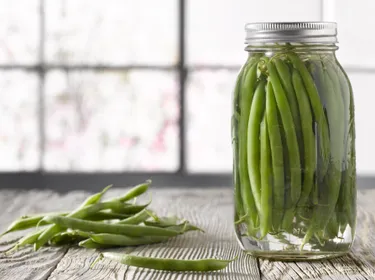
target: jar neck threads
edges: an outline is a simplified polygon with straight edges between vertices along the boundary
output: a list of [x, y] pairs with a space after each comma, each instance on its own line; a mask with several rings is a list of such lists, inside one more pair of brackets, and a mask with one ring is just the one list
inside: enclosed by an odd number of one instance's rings
[[314, 52], [335, 52], [339, 47], [334, 43], [329, 43], [325, 44], [319, 43], [314, 44], [310, 43], [297, 43], [295, 42], [291, 43], [285, 42], [287, 43], [270, 43], [264, 44], [266, 43], [256, 44], [247, 44], [244, 51], [253, 52], [286, 52], [290, 51], [297, 52], [307, 52], [305, 51]]

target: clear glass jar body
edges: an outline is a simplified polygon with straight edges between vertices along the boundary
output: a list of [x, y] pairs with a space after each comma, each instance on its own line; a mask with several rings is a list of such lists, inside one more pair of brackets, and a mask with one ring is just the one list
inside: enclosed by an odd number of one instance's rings
[[243, 250], [255, 256], [277, 259], [302, 260], [327, 258], [342, 255], [349, 251], [354, 238], [356, 219], [356, 174], [354, 109], [352, 89], [347, 76], [334, 55], [337, 48], [334, 44], [325, 45], [287, 44], [247, 47], [249, 55], [237, 78], [233, 99], [232, 133], [234, 162], [233, 174], [235, 193], [235, 229], [237, 238]]

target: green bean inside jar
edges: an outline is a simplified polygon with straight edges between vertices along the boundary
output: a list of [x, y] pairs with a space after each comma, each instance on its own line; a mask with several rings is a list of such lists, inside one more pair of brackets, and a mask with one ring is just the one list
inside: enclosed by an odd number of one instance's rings
[[242, 248], [247, 252], [255, 256], [278, 259], [302, 260], [327, 258], [342, 255], [348, 252], [353, 242], [356, 222], [356, 169], [354, 107], [352, 89], [347, 76], [335, 55], [337, 49], [336, 24], [328, 22], [301, 22], [299, 23], [252, 23], [246, 25], [246, 49], [248, 57], [237, 78], [233, 96], [232, 136], [234, 163], [233, 173], [235, 193], [235, 229], [237, 238]]

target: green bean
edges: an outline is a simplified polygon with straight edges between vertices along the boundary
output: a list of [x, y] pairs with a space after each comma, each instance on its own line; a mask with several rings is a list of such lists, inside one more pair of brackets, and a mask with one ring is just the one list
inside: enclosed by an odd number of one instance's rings
[[203, 272], [219, 270], [226, 268], [229, 264], [236, 259], [228, 260], [211, 259], [189, 260], [166, 259], [160, 258], [154, 258], [123, 254], [109, 252], [105, 252], [100, 254], [96, 261], [91, 265], [93, 266], [96, 262], [104, 257], [121, 263], [130, 266], [153, 269], [155, 270], [174, 271], [196, 271]]
[[[347, 113], [349, 111], [349, 107], [348, 99], [349, 99], [347, 87], [342, 87], [339, 80], [338, 73], [336, 67], [336, 62], [334, 65], [332, 61], [328, 60], [325, 63], [325, 68], [327, 73], [333, 84], [334, 88], [336, 92], [337, 98], [341, 98], [342, 112], [342, 120], [339, 121], [344, 121], [343, 128], [343, 132], [344, 132], [342, 136], [344, 140], [342, 149], [342, 162], [344, 166], [344, 169], [341, 175], [341, 184], [339, 196], [337, 203], [336, 210], [335, 210], [340, 217], [337, 217], [335, 225], [341, 224], [343, 228], [346, 227], [347, 221], [344, 208], [348, 207], [345, 204], [345, 198], [347, 190], [349, 186], [346, 179], [347, 179], [347, 155], [348, 151], [347, 150], [348, 132], [349, 125], [347, 124], [349, 117]], [[337, 227], [336, 235], [337, 234], [339, 225]]]
[[344, 160], [345, 168], [342, 179], [342, 189], [343, 191], [340, 198], [343, 208], [339, 210], [344, 212], [347, 217], [346, 220], [353, 230], [355, 226], [356, 211], [355, 207], [356, 193], [356, 176], [355, 163], [356, 159], [355, 152], [355, 136], [354, 113], [354, 105], [352, 88], [348, 78], [340, 64], [338, 67], [338, 75], [340, 83], [343, 100], [345, 116], [346, 138], [346, 144]]
[[[60, 215], [65, 216], [69, 213], [63, 212], [57, 212], [53, 213], [46, 213], [29, 216], [23, 216], [11, 223], [8, 227], [6, 231], [1, 234], [0, 233], [0, 237], [1, 237], [11, 232], [24, 230], [29, 228], [36, 227], [38, 224], [45, 216], [50, 215]], [[44, 222], [39, 224], [39, 226], [43, 226], [48, 224]]]
[[337, 218], [337, 216], [334, 212], [327, 224], [326, 229], [326, 234], [327, 239], [332, 239], [338, 236], [339, 230], [339, 224]]
[[199, 231], [204, 233], [205, 231], [202, 229], [198, 227], [193, 225], [189, 222], [188, 221], [184, 221], [184, 222], [174, 225], [166, 227], [165, 229], [171, 230], [173, 231], [177, 231], [181, 234], [191, 231]]
[[300, 154], [301, 165], [303, 166], [303, 151], [304, 153], [303, 145], [303, 141], [302, 130], [301, 125], [302, 121], [300, 118], [300, 114], [302, 114], [299, 109], [296, 96], [299, 92], [295, 92], [295, 90], [292, 83], [292, 79], [289, 68], [286, 62], [279, 58], [274, 58], [273, 61], [274, 63], [280, 78], [280, 80], [285, 91], [289, 104], [293, 120], [298, 141], [299, 150]]
[[[44, 213], [32, 215], [25, 215], [16, 220], [9, 225], [7, 229], [4, 233], [0, 234], [0, 238], [1, 237], [11, 232], [23, 230], [38, 226], [44, 226], [49, 224], [44, 221], [42, 221], [44, 217], [57, 215], [66, 216], [70, 213], [68, 212], [51, 212], [49, 213]], [[102, 220], [119, 219], [125, 219], [133, 216], [122, 214], [110, 212], [104, 212], [100, 211], [86, 218], [88, 219], [98, 221]], [[130, 212], [135, 212], [136, 207], [132, 206], [134, 207], [125, 208], [125, 211]], [[117, 208], [118, 206], [114, 207]]]
[[[23, 216], [12, 223], [8, 227], [6, 231], [0, 235], [0, 237], [5, 235], [11, 232], [23, 230], [38, 226], [44, 226], [49, 224], [45, 222], [47, 221], [42, 221], [45, 216], [52, 216], [56, 215], [67, 216], [70, 212], [58, 212], [52, 213], [44, 213], [36, 215], [28, 216]], [[86, 218], [88, 219], [97, 221], [102, 220], [119, 219], [123, 219], [133, 217], [128, 215], [116, 213], [106, 212], [98, 212]], [[135, 212], [136, 208], [137, 207], [133, 206], [125, 209], [125, 211], [130, 212]]]
[[150, 205], [151, 201], [143, 205], [125, 205], [114, 203], [114, 207], [110, 208], [114, 211], [120, 214], [131, 215], [137, 214], [138, 213], [145, 209]]
[[302, 127], [302, 133], [304, 145], [304, 160], [303, 181], [303, 185], [300, 199], [298, 203], [299, 207], [304, 207], [306, 203], [313, 186], [314, 182], [314, 175], [316, 167], [317, 161], [316, 157], [315, 136], [313, 130], [313, 121], [311, 112], [310, 105], [306, 91], [301, 77], [297, 70], [294, 69], [292, 75], [293, 85], [297, 94], [297, 99], [299, 108]]
[[182, 233], [180, 234], [190, 231], [198, 231], [205, 232], [202, 229], [191, 224], [187, 221], [184, 221], [178, 224], [174, 223], [176, 224], [171, 223], [171, 221], [164, 221], [166, 222], [161, 221], [157, 223], [152, 223], [154, 222], [149, 223], [149, 221], [145, 221], [144, 224], [147, 226], [157, 227], [169, 229], [174, 231], [178, 231]]
[[[86, 217], [86, 219], [95, 221], [108, 220], [123, 220], [128, 218], [133, 217], [133, 215], [127, 214], [123, 214], [112, 212], [102, 211], [98, 211], [93, 214]], [[143, 210], [140, 212], [139, 212], [140, 214]], [[53, 215], [49, 215], [47, 216], [51, 216]], [[136, 215], [138, 215], [137, 213]]]
[[72, 244], [78, 241], [78, 242], [82, 240], [83, 240], [82, 237], [73, 236], [69, 235], [63, 235], [62, 233], [58, 233], [49, 240], [49, 245], [54, 246], [60, 246], [68, 244]]
[[260, 160], [261, 182], [261, 206], [262, 206], [260, 214], [260, 223], [261, 239], [267, 235], [271, 227], [272, 217], [272, 178], [271, 155], [270, 149], [271, 150], [266, 118], [264, 117], [261, 123], [260, 134]]
[[86, 239], [81, 241], [77, 244], [81, 247], [83, 247], [89, 249], [97, 249], [108, 248], [115, 247], [111, 245], [99, 244], [94, 242], [94, 241], [90, 239]]
[[176, 225], [179, 219], [175, 216], [171, 216], [173, 217], [162, 217], [157, 219], [159, 220], [155, 221], [144, 221], [144, 223], [145, 225], [161, 227], [167, 227]]
[[102, 196], [112, 187], [112, 185], [108, 185], [110, 186], [105, 187], [102, 191], [94, 194], [88, 197], [79, 207], [80, 208], [82, 208], [86, 206], [94, 204], [101, 200]]
[[[326, 175], [324, 172], [323, 168], [321, 168], [324, 164], [323, 162], [324, 160], [320, 155], [317, 162], [318, 166], [317, 171], [316, 181], [312, 195], [312, 200], [315, 206], [319, 204], [319, 197], [327, 197], [328, 189], [325, 185], [326, 178], [325, 180]], [[325, 82], [325, 75], [323, 71], [323, 67], [322, 60], [320, 59], [314, 62], [314, 78], [321, 100], [323, 104], [328, 104]], [[321, 153], [322, 147], [321, 142], [321, 138], [319, 137], [315, 140], [317, 140], [318, 155], [322, 154]], [[315, 131], [318, 132], [317, 125], [315, 121]], [[324, 109], [327, 116], [326, 108]]]
[[163, 242], [167, 241], [171, 237], [165, 236], [152, 236], [134, 237], [130, 237], [125, 235], [111, 234], [103, 233], [101, 234], [97, 234], [91, 235], [91, 240], [92, 240], [96, 243], [100, 244], [118, 246], [135, 246], [151, 244]]
[[143, 209], [143, 210], [132, 216], [122, 220], [117, 223], [118, 224], [139, 224], [146, 221], [150, 216], [149, 212], [147, 209]]
[[240, 182], [240, 175], [238, 165], [239, 167], [239, 156], [238, 137], [237, 133], [238, 133], [239, 114], [238, 110], [240, 93], [242, 83], [241, 83], [246, 67], [242, 67], [236, 81], [235, 90], [234, 88], [233, 104], [234, 104], [232, 112], [232, 122], [231, 126], [232, 130], [231, 132], [232, 136], [232, 144], [234, 157], [233, 160], [233, 169], [234, 173], [233, 180], [235, 199], [235, 221], [237, 216], [245, 216], [245, 211], [242, 204], [242, 200]]
[[121, 202], [125, 202], [130, 200], [141, 195], [147, 191], [149, 187], [152, 182], [151, 180], [146, 180], [145, 182], [136, 186], [135, 186], [131, 189], [123, 196], [119, 198], [114, 199], [112, 200], [117, 200]]
[[25, 236], [19, 240], [17, 242], [15, 246], [6, 252], [6, 254], [9, 254], [17, 250], [21, 247], [32, 244], [37, 241], [38, 238], [43, 231], [43, 229], [39, 230], [38, 230]]
[[342, 91], [348, 95], [349, 107], [348, 131], [347, 150], [347, 155], [349, 156], [349, 160], [347, 166], [347, 177], [345, 180], [349, 182], [345, 187], [348, 189], [345, 196], [345, 210], [348, 216], [349, 224], [352, 230], [352, 235], [354, 236], [355, 229], [356, 213], [356, 202], [355, 204], [357, 194], [356, 189], [356, 162], [355, 139], [354, 104], [354, 100], [352, 87], [350, 83], [347, 75], [343, 69], [341, 65], [339, 65], [339, 78], [341, 82], [342, 87], [345, 89]]
[[[280, 122], [280, 132], [283, 150], [282, 148], [283, 155], [284, 167], [284, 187], [285, 191], [284, 200], [284, 214], [282, 220], [281, 228], [287, 232], [291, 232], [292, 228], [291, 227], [294, 219], [295, 213], [295, 208], [292, 203], [291, 194], [291, 177], [290, 160], [288, 155], [288, 151], [286, 138], [284, 130]], [[281, 117], [279, 111], [277, 112], [278, 120], [281, 120]]]
[[[344, 117], [343, 102], [340, 95], [340, 86], [336, 75], [331, 77], [329, 74], [325, 76], [326, 80], [327, 91], [326, 91], [329, 96], [327, 99], [327, 108], [328, 120], [330, 129], [331, 141], [331, 166], [336, 174], [336, 178], [332, 178], [333, 182], [329, 185], [331, 200], [330, 198], [330, 202], [333, 203], [332, 208], [336, 205], [340, 189], [341, 181], [341, 173], [343, 160], [344, 148], [344, 134], [345, 126], [343, 120]], [[330, 70], [329, 64], [327, 70]]]
[[275, 94], [276, 103], [281, 117], [281, 121], [283, 125], [284, 130], [287, 144], [289, 160], [291, 177], [291, 203], [295, 206], [298, 201], [300, 197], [301, 191], [301, 173], [300, 158], [297, 140], [297, 137], [292, 116], [285, 92], [280, 82], [278, 74], [274, 65], [272, 61], [268, 63], [269, 78], [272, 83]]
[[89, 238], [91, 234], [87, 232], [76, 230], [71, 230], [69, 231], [68, 231], [57, 234], [50, 239], [50, 243], [56, 245], [66, 244], [70, 244], [75, 242], [85, 240], [83, 239]]
[[252, 100], [257, 78], [257, 59], [252, 66], [250, 66], [249, 70], [244, 73], [241, 87], [240, 106], [241, 111], [239, 125], [239, 168], [241, 192], [245, 214], [247, 215], [247, 223], [248, 233], [253, 233], [257, 220], [257, 211], [256, 209], [253, 195], [251, 191], [251, 187], [250, 183], [247, 162], [247, 130], [249, 118], [250, 107]]
[[51, 212], [37, 213], [28, 215], [24, 215], [20, 216], [17, 220], [22, 220], [35, 218], [35, 219], [39, 218], [41, 219], [46, 216], [51, 215], [61, 215], [65, 216], [69, 214], [69, 212], [65, 211], [59, 211], [57, 212]]
[[321, 147], [320, 151], [322, 162], [320, 169], [321, 171], [321, 179], [325, 175], [328, 169], [330, 154], [329, 150], [330, 146], [328, 126], [323, 107], [322, 103], [319, 96], [318, 91], [311, 76], [308, 71], [306, 67], [298, 55], [290, 51], [287, 55], [291, 61], [295, 69], [297, 69], [301, 76], [307, 92], [310, 102], [315, 120], [318, 124], [318, 135]]
[[96, 233], [106, 233], [121, 234], [138, 237], [141, 236], [175, 236], [181, 233], [180, 232], [162, 228], [146, 226], [131, 225], [121, 224], [108, 224], [99, 222], [89, 221], [74, 218], [58, 216], [50, 216], [45, 218], [47, 222], [53, 223], [64, 228], [78, 229], [78, 230], [95, 232]]
[[341, 97], [339, 95], [339, 89], [335, 88], [335, 83], [333, 83], [328, 74], [324, 74], [324, 92], [326, 92], [328, 121], [329, 122], [331, 139], [330, 143], [331, 155], [331, 161], [326, 183], [324, 184], [328, 195], [321, 196], [320, 199], [319, 204], [313, 214], [312, 222], [304, 238], [302, 246], [307, 243], [313, 234], [318, 230], [325, 228], [334, 211], [339, 196], [341, 181], [341, 175], [343, 150], [344, 146], [343, 141], [344, 130], [343, 113], [343, 105]]
[[67, 231], [62, 233], [62, 235], [77, 236], [83, 237], [86, 238], [90, 238], [91, 234], [90, 232], [78, 230], [69, 230]]
[[273, 208], [272, 219], [273, 227], [274, 231], [278, 231], [283, 216], [285, 187], [284, 186], [284, 171], [283, 148], [280, 131], [280, 124], [279, 124], [277, 108], [272, 85], [270, 80], [267, 85], [266, 108], [266, 118], [268, 126], [271, 154], [272, 159], [273, 181], [273, 202], [274, 206]]
[[260, 143], [259, 139], [260, 129], [260, 123], [261, 123], [265, 108], [265, 92], [266, 80], [263, 76], [259, 82], [254, 94], [253, 100], [251, 106], [248, 124], [247, 137], [247, 157], [248, 173], [250, 178], [250, 182], [252, 193], [254, 198], [255, 204], [259, 212], [261, 208], [261, 195], [260, 191], [261, 185], [261, 178], [259, 169], [260, 155]]

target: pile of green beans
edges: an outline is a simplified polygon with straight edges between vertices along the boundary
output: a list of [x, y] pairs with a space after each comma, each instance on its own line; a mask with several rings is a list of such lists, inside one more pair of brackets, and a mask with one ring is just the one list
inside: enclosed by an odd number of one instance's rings
[[[164, 242], [189, 231], [203, 231], [186, 220], [182, 220], [175, 216], [161, 217], [148, 208], [151, 202], [141, 205], [128, 202], [145, 193], [152, 182], [148, 179], [146, 182], [134, 187], [123, 195], [106, 201], [102, 201], [103, 196], [111, 186], [106, 187], [100, 192], [89, 196], [77, 209], [67, 212], [49, 213], [30, 215], [24, 215], [12, 223], [0, 237], [9, 233], [36, 227], [35, 231], [28, 234], [16, 242], [15, 246], [5, 253], [9, 254], [26, 245], [33, 245], [35, 250], [47, 244], [52, 246], [75, 245], [89, 249], [103, 249], [117, 247], [139, 246]], [[104, 257], [121, 262], [125, 265], [158, 270], [179, 271], [211, 271], [225, 269], [234, 260], [207, 259], [193, 260], [162, 259], [120, 254], [109, 252], [104, 252], [99, 255], [98, 260]]]
[[[234, 158], [235, 222], [237, 234], [259, 240], [263, 240], [271, 234], [276, 239], [285, 233], [299, 237], [301, 250], [307, 243], [321, 245], [330, 240], [341, 237], [349, 227], [354, 235], [355, 221], [355, 193], [356, 189], [354, 107], [351, 85], [345, 73], [333, 54], [328, 52], [309, 52], [309, 46], [303, 49], [287, 44], [273, 52], [251, 52], [237, 79], [234, 94], [232, 125], [232, 133]], [[285, 238], [279, 238], [282, 243]]]
[[15, 245], [8, 253], [14, 251], [23, 246], [29, 245], [33, 245], [35, 250], [45, 245], [56, 245], [77, 244], [82, 247], [98, 249], [119, 246], [131, 246], [144, 245], [163, 242], [188, 231], [197, 230], [203, 231], [185, 220], [181, 220], [176, 217], [159, 217], [151, 210], [148, 207], [150, 203], [140, 205], [135, 203], [130, 203], [130, 200], [135, 199], [147, 191], [152, 181], [149, 180], [144, 183], [137, 185], [121, 196], [106, 201], [102, 201], [103, 195], [108, 191], [111, 186], [106, 187], [100, 192], [90, 196], [75, 210], [68, 212], [38, 214], [23, 216], [13, 222], [1, 236], [12, 232], [36, 227], [35, 231], [28, 234], [19, 240]]

